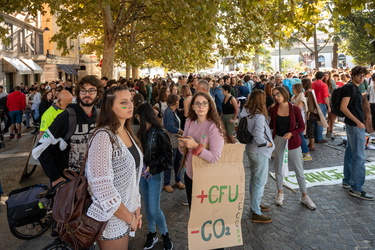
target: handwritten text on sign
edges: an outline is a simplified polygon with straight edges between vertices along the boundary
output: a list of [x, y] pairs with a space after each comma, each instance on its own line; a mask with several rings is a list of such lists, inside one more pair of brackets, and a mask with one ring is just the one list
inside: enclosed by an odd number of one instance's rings
[[215, 248], [242, 245], [242, 241], [241, 220], [243, 208], [245, 192], [245, 174], [242, 161], [243, 157], [244, 145], [236, 144], [227, 144], [224, 147], [220, 160], [214, 164], [209, 163], [197, 157], [193, 157], [193, 181], [192, 204], [188, 228], [189, 236], [189, 249], [211, 249]]
[[[331, 167], [309, 170], [305, 170], [304, 173], [305, 178], [307, 187], [315, 186], [320, 185], [331, 185], [338, 184], [342, 183], [342, 180], [344, 176], [343, 171], [343, 166], [334, 166], [336, 167]], [[291, 170], [288, 177], [284, 177], [284, 182], [289, 186], [294, 189], [299, 188], [295, 173]], [[366, 170], [366, 179], [375, 179], [375, 162], [370, 162], [365, 164]]]

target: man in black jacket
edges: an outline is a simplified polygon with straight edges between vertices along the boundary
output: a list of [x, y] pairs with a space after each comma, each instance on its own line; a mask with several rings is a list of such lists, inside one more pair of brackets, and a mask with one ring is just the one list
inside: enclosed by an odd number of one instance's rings
[[[72, 104], [68, 106], [67, 110], [58, 115], [54, 121], [42, 137], [41, 141], [52, 138], [49, 143], [51, 144], [40, 155], [39, 160], [45, 173], [49, 178], [53, 186], [67, 179], [63, 174], [64, 169], [68, 168], [78, 172], [84, 167], [83, 162], [87, 149], [89, 140], [94, 130], [97, 117], [96, 109], [94, 106], [101, 97], [103, 93], [103, 88], [100, 81], [96, 76], [89, 75], [82, 78], [75, 88], [74, 93], [78, 104]], [[67, 147], [61, 151], [61, 144], [52, 145], [52, 141], [63, 137], [67, 144]], [[73, 124], [74, 132], [69, 127]], [[75, 119], [74, 123], [71, 122]]]

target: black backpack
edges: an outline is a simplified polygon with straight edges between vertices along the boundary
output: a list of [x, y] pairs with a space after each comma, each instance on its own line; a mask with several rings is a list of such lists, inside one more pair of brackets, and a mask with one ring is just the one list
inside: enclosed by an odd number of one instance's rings
[[[334, 89], [331, 95], [331, 108], [332, 108], [331, 112], [337, 116], [340, 117], [345, 117], [344, 113], [341, 111], [340, 107], [342, 99], [343, 98], [342, 94], [343, 88], [347, 85], [343, 85], [345, 86]], [[351, 98], [349, 105], [347, 106], [349, 106], [352, 100]], [[353, 86], [354, 88], [354, 85]], [[355, 92], [355, 89], [354, 90]]]
[[250, 115], [241, 118], [237, 127], [237, 139], [238, 139], [240, 143], [245, 144], [251, 143], [253, 139], [253, 137], [249, 131], [248, 128], [248, 118]]

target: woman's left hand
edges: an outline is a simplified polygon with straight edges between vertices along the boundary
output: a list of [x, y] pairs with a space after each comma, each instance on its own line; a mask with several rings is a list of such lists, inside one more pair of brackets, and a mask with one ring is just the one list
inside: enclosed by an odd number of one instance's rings
[[288, 140], [292, 137], [292, 133], [290, 132], [286, 133], [283, 137], [284, 139]]
[[144, 174], [150, 171], [150, 167], [148, 165], [147, 167], [143, 173]]
[[190, 136], [184, 136], [184, 138], [182, 138], [178, 139], [184, 142], [186, 147], [190, 149], [190, 148], [195, 149], [200, 145]]
[[134, 215], [135, 213], [135, 217], [138, 221], [137, 226], [138, 229], [140, 229], [142, 225], [142, 216], [140, 212], [140, 207], [135, 211]]

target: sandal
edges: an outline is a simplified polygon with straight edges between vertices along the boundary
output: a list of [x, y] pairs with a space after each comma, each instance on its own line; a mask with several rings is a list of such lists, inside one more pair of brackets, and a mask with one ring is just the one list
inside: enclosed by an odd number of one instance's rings
[[315, 147], [310, 147], [309, 145], [308, 149], [309, 147], [309, 151], [315, 151]]

